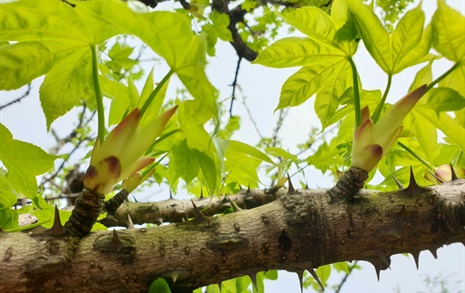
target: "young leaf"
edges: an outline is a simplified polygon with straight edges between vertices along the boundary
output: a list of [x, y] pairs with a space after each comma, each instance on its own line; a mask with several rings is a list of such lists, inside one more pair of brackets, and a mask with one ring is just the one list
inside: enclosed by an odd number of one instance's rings
[[392, 58], [390, 52], [390, 42], [388, 33], [379, 19], [375, 14], [370, 7], [364, 4], [359, 0], [346, 0], [350, 8], [355, 17], [356, 23], [368, 51], [382, 69], [386, 72], [390, 72], [392, 64]]
[[0, 124], [0, 137], [3, 138], [0, 149], [0, 160], [8, 171], [5, 177], [13, 189], [24, 196], [30, 198], [34, 197], [37, 193], [37, 184], [35, 176], [40, 175], [51, 169], [56, 158], [56, 157], [48, 154], [38, 147], [32, 144], [16, 140], [12, 136], [8, 129], [2, 124]]
[[465, 26], [465, 16], [462, 15], [457, 11], [449, 7], [444, 0], [438, 0], [438, 8], [433, 16], [432, 22], [433, 32], [433, 45], [434, 49], [451, 61], [458, 62], [463, 62], [465, 58], [465, 35], [462, 30]]
[[430, 49], [431, 38], [430, 29], [423, 33], [424, 21], [425, 17], [420, 5], [405, 14], [397, 25], [392, 35], [388, 33], [375, 13], [368, 6], [363, 4], [360, 0], [347, 0], [351, 10], [354, 13], [357, 25], [365, 45], [371, 55], [383, 71], [391, 75], [398, 73], [410, 66], [426, 61], [425, 57]]
[[335, 27], [331, 17], [320, 9], [310, 6], [306, 6], [281, 15], [284, 20], [290, 25], [294, 27], [309, 37], [319, 42], [324, 42], [331, 43], [336, 33]]
[[337, 75], [346, 69], [346, 65], [347, 63], [345, 59], [331, 59], [332, 63], [321, 63], [302, 68], [288, 78], [282, 86], [279, 103], [276, 109], [277, 110], [287, 107], [300, 105], [308, 99], [319, 90], [329, 83], [328, 82], [333, 74]]
[[87, 48], [81, 48], [55, 63], [54, 67], [47, 74], [40, 88], [40, 97], [41, 103], [46, 119], [47, 129], [50, 129], [52, 122], [76, 106], [80, 100], [94, 99], [94, 91], [91, 73], [91, 51]]
[[317, 65], [321, 66], [325, 64], [327, 68], [329, 64], [337, 63], [346, 58], [346, 53], [332, 44], [318, 42], [312, 39], [304, 38], [291, 37], [276, 41], [259, 54], [257, 58], [253, 63], [275, 68], [281, 68], [297, 66], [304, 66]]
[[438, 87], [440, 88], [435, 88], [431, 89], [427, 102], [426, 102], [420, 106], [434, 110], [438, 112], [457, 111], [463, 109], [465, 106], [465, 98], [461, 96], [458, 92], [450, 88]]

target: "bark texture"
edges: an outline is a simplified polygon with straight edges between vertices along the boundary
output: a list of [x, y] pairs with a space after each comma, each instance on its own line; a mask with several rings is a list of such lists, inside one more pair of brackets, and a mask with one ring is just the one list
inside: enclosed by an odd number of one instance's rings
[[0, 233], [0, 252], [2, 272], [0, 276], [0, 292], [145, 292], [152, 281], [158, 277], [166, 278], [174, 292], [190, 292], [195, 288], [246, 274], [254, 275], [258, 271], [273, 269], [287, 270], [299, 273], [325, 264], [349, 260], [368, 260], [379, 270], [388, 268], [391, 254], [410, 253], [417, 257], [420, 251], [427, 249], [434, 251], [440, 246], [456, 242], [465, 242], [465, 180], [458, 179], [451, 182], [430, 188], [413, 188], [387, 193], [375, 193], [362, 190], [351, 202], [343, 201], [333, 202], [326, 190], [299, 190], [292, 192], [282, 189], [275, 192], [276, 200], [259, 207], [222, 216], [212, 217], [203, 217], [194, 209], [195, 218], [185, 222], [149, 228], [121, 230], [116, 233], [109, 231], [92, 233], [81, 239], [65, 236], [58, 236], [42, 231], [23, 233]]

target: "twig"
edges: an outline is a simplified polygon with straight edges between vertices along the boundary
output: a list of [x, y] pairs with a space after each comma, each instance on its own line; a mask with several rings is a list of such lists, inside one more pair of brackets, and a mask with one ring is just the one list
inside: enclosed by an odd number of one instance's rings
[[28, 96], [29, 96], [31, 89], [31, 84], [30, 82], [27, 86], [27, 89], [25, 93], [21, 96], [11, 101], [4, 105], [1, 105], [0, 107], [0, 111], [7, 107], [19, 102], [24, 98]]
[[231, 86], [232, 86], [232, 91], [230, 108], [229, 110], [230, 116], [232, 119], [233, 115], [232, 113], [233, 105], [236, 95], [235, 95], [237, 84], [238, 76], [240, 68], [240, 66], [242, 58], [243, 57], [239, 56], [237, 63], [236, 69], [233, 82]]
[[345, 274], [344, 278], [341, 281], [339, 285], [338, 284], [335, 290], [335, 293], [339, 293], [342, 287], [345, 283], [353, 270], [357, 265], [357, 262], [359, 261], [355, 261], [353, 265], [349, 266], [349, 272]]
[[241, 87], [238, 84], [237, 87], [239, 90], [243, 99], [242, 98], [242, 103], [245, 108], [247, 112], [247, 114], [257, 134], [260, 138], [261, 139], [263, 139], [263, 136], [260, 131], [256, 122], [253, 117], [249, 107], [248, 106], [246, 100], [247, 97], [243, 94]]

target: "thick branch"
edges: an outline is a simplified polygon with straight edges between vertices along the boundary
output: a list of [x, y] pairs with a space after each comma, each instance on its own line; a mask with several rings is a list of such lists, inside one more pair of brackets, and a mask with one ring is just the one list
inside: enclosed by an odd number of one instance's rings
[[[340, 201], [331, 203], [329, 193], [319, 190], [299, 190], [292, 194], [285, 194], [273, 202], [253, 209], [207, 219], [199, 217], [195, 220], [158, 227], [118, 231], [119, 238], [114, 238], [110, 232], [95, 232], [82, 239], [76, 244], [72, 243], [72, 238], [50, 238], [49, 234], [28, 233], [0, 233], [0, 249], [3, 271], [0, 275], [0, 291], [5, 292], [48, 292], [60, 289], [70, 292], [108, 292], [117, 289], [130, 292], [146, 291], [151, 281], [158, 277], [166, 278], [170, 282], [177, 280], [172, 286], [173, 292], [186, 292], [198, 287], [246, 274], [253, 274], [261, 270], [280, 269], [298, 272], [325, 264], [349, 260], [367, 260], [373, 263], [377, 269], [385, 269], [389, 264], [389, 255], [408, 252], [415, 256], [422, 250], [429, 249], [433, 251], [442, 245], [457, 242], [465, 242], [465, 181], [459, 179], [436, 187], [377, 194], [362, 192], [363, 197], [357, 197], [351, 202]], [[284, 194], [286, 190], [278, 190], [277, 194]]]

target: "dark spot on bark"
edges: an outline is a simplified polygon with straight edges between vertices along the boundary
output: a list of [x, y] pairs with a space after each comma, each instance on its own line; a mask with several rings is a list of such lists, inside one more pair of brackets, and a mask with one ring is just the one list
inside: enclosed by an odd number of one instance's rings
[[291, 240], [285, 231], [286, 230], [282, 230], [282, 232], [279, 238], [278, 237], [279, 246], [280, 250], [281, 250], [284, 252], [289, 252], [291, 249]]

